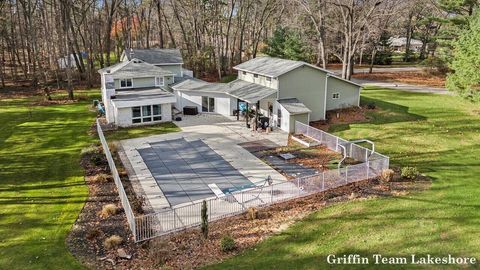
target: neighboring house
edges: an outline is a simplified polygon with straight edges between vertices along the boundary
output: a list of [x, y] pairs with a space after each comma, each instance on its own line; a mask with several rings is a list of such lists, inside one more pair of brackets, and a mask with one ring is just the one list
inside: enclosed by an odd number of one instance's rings
[[[68, 67], [75, 69], [77, 68], [76, 62], [76, 58], [78, 61], [82, 61], [88, 57], [88, 54], [85, 52], [81, 52], [78, 54], [71, 54], [67, 56], [62, 57], [58, 59], [57, 58], [58, 65], [60, 69], [64, 69]], [[70, 56], [70, 60], [69, 58]]]
[[[390, 46], [394, 51], [399, 52], [405, 52], [406, 49], [407, 39], [406, 37], [400, 37], [394, 38], [396, 37], [391, 37], [389, 40]], [[410, 42], [410, 50], [415, 52], [419, 52], [423, 46], [423, 42], [419, 40], [415, 39], [411, 39]]]
[[304, 62], [267, 57], [259, 57], [248, 61], [234, 67], [238, 72], [238, 78], [231, 83], [210, 83], [187, 76], [182, 71], [181, 58], [174, 61], [158, 54], [169, 53], [178, 50], [165, 50], [155, 49], [150, 51], [144, 50], [131, 50], [128, 57], [124, 54], [121, 63], [99, 70], [102, 77], [102, 96], [108, 122], [121, 126], [152, 123], [172, 120], [172, 106], [181, 111], [187, 106], [196, 106], [199, 112], [221, 114], [229, 117], [241, 109], [258, 107], [261, 114], [270, 118], [270, 124], [293, 133], [295, 120], [308, 124], [310, 121], [325, 120], [327, 110], [359, 106], [361, 86], [340, 78], [325, 70]]
[[360, 85], [340, 78], [325, 70], [304, 62], [268, 57], [259, 57], [238, 65], [233, 68], [238, 71], [238, 77], [235, 81], [228, 83], [209, 83], [195, 79], [188, 79], [172, 86], [177, 100], [175, 106], [180, 110], [186, 106], [197, 106], [200, 112], [213, 112], [225, 115], [232, 115], [239, 108], [241, 103], [257, 106], [262, 114], [271, 118], [272, 124], [288, 132], [294, 131], [295, 119], [307, 124], [311, 121], [325, 120], [327, 110], [358, 106], [360, 101]]

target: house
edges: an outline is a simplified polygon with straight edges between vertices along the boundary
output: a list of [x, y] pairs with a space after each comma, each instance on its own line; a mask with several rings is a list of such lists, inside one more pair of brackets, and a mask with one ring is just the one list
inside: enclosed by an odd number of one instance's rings
[[[394, 51], [399, 52], [405, 52], [406, 49], [407, 39], [406, 37], [391, 37], [389, 40], [390, 47], [393, 48]], [[410, 43], [410, 50], [414, 51], [415, 52], [420, 52], [421, 49], [423, 45], [423, 42], [419, 40], [411, 38]]]
[[235, 115], [239, 118], [239, 113], [255, 109], [257, 118], [259, 114], [268, 119], [269, 124], [288, 132], [293, 132], [295, 120], [308, 124], [310, 121], [325, 120], [327, 110], [359, 106], [361, 85], [339, 78], [326, 70], [304, 62], [268, 57], [255, 58], [234, 67], [238, 74], [238, 78], [230, 83], [210, 83], [186, 75], [183, 70], [181, 56], [177, 55], [177, 50], [155, 50], [127, 50], [122, 57], [122, 63], [99, 70], [102, 77], [102, 100], [105, 106], [107, 122], [122, 126], [154, 123], [172, 120], [172, 107], [181, 111], [186, 107], [196, 107], [201, 113], [215, 113], [227, 116]]
[[120, 126], [128, 126], [138, 124], [145, 124], [172, 121], [172, 104], [176, 101], [174, 95], [168, 91], [166, 87], [174, 82], [176, 74], [171, 71], [145, 62], [136, 58], [133, 58], [99, 70], [101, 77], [101, 83], [102, 101], [104, 105], [107, 122]]
[[184, 106], [197, 106], [199, 111], [207, 113], [217, 113], [225, 115], [234, 115], [237, 110], [248, 106], [258, 108], [261, 115], [271, 118], [271, 124], [289, 132], [294, 132], [294, 124], [296, 120], [305, 123], [326, 119], [326, 111], [335, 109], [358, 106], [360, 101], [360, 85], [340, 78], [326, 70], [304, 62], [268, 57], [258, 57], [233, 67], [238, 73], [237, 79], [229, 83], [209, 83], [194, 79], [188, 79], [171, 87], [177, 99], [175, 107], [181, 110]]

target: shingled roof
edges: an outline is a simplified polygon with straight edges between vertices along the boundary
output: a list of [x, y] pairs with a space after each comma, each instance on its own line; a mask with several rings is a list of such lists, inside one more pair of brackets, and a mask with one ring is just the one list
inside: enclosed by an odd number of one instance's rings
[[128, 60], [135, 58], [142, 60], [148, 63], [156, 65], [177, 64], [183, 64], [183, 59], [181, 53], [179, 49], [160, 49], [156, 48], [148, 49], [134, 49], [130, 48], [125, 50], [125, 55]]
[[104, 68], [99, 70], [100, 73], [105, 73], [110, 75], [113, 79], [124, 78], [139, 78], [144, 77], [167, 76], [173, 76], [174, 74], [169, 71], [145, 62], [135, 58], [129, 61], [122, 62], [109, 67]]

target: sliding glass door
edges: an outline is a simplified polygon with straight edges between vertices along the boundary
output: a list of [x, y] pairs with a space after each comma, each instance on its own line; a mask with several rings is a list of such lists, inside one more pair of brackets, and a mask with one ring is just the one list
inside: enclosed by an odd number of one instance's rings
[[202, 112], [215, 112], [215, 99], [211, 97], [206, 96], [202, 96]]

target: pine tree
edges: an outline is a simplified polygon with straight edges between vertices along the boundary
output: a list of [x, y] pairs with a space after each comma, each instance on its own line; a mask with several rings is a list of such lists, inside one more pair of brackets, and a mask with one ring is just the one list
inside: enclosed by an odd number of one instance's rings
[[467, 29], [463, 30], [457, 40], [453, 42], [453, 58], [450, 67], [453, 71], [452, 73], [448, 75], [446, 84], [448, 89], [455, 92], [464, 97], [473, 101], [480, 101], [480, 74], [479, 70], [480, 66], [480, 11], [477, 11], [470, 19]]

